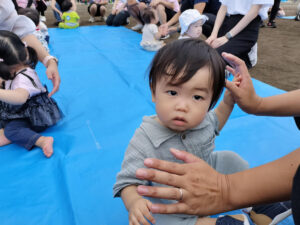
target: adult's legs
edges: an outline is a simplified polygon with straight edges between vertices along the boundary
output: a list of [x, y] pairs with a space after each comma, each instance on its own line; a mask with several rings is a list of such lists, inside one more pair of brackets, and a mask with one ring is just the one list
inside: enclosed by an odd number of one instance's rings
[[[53, 10], [53, 13], [55, 18], [57, 22], [61, 22], [62, 20], [59, 14], [58, 12], [57, 14], [57, 12]], [[59, 10], [61, 11], [61, 9], [59, 5], [59, 4], [56, 3], [55, 7]]]
[[144, 25], [144, 23], [142, 19], [142, 14], [141, 10], [142, 12], [146, 7], [147, 6], [143, 3], [139, 3], [134, 0], [128, 0], [127, 5], [129, 6], [127, 6], [129, 14], [135, 19], [138, 24], [140, 24]]
[[36, 6], [37, 11], [42, 15], [40, 16], [45, 16], [44, 12], [47, 10], [47, 6], [44, 2], [43, 0], [38, 0], [40, 1], [36, 1], [37, 7]]
[[203, 24], [202, 29], [202, 33], [208, 38], [210, 36], [213, 29], [216, 17], [216, 15], [209, 13], [205, 13], [204, 16], [205, 14], [208, 18], [208, 20]]
[[[258, 16], [250, 22], [241, 32], [228, 41], [228, 42], [221, 46], [216, 49], [219, 53], [225, 52], [230, 53], [244, 60], [248, 68], [252, 67], [248, 54], [257, 41], [258, 37], [260, 22], [261, 20], [259, 16]], [[231, 30], [240, 20], [243, 16], [241, 15], [233, 15], [229, 17], [226, 17], [220, 30], [218, 34], [218, 37], [224, 36], [227, 32]]]
[[274, 22], [276, 16], [279, 9], [280, 4], [280, 0], [274, 0], [274, 4], [273, 4], [269, 18], [269, 22]]
[[159, 19], [160, 24], [165, 24], [167, 22], [167, 18], [166, 9], [164, 5], [162, 4], [158, 4], [156, 7], [157, 14]]
[[115, 26], [119, 26], [126, 25], [127, 23], [127, 18], [131, 15], [128, 13], [129, 12], [124, 10], [122, 11], [116, 15], [114, 19], [113, 20], [113, 24], [111, 25]]
[[113, 25], [114, 17], [115, 19], [116, 15], [111, 14], [107, 17], [106, 21], [106, 25], [111, 26]]

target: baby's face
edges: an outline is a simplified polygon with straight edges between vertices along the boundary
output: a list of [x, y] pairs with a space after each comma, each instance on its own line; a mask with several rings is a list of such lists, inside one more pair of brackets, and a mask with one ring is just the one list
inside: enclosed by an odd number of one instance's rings
[[188, 31], [187, 29], [186, 35], [187, 35], [192, 38], [199, 38], [201, 36], [202, 32], [202, 27], [203, 23], [202, 20], [198, 20], [198, 21], [190, 25]]
[[198, 70], [192, 78], [186, 82], [180, 85], [170, 83], [170, 78], [167, 76], [162, 77], [161, 80], [157, 81], [155, 93], [152, 93], [152, 99], [156, 106], [157, 120], [163, 125], [177, 132], [181, 132], [195, 127], [202, 122], [209, 108], [213, 93], [211, 83], [211, 75], [208, 67], [207, 66]]

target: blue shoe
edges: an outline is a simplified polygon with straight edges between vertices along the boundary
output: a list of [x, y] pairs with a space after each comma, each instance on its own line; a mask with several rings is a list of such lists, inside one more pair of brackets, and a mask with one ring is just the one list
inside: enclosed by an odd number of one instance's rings
[[239, 219], [233, 218], [232, 216], [228, 216], [228, 215], [220, 217], [217, 218], [216, 225], [250, 225], [249, 221], [246, 215], [242, 214], [240, 215], [236, 215], [241, 218]]
[[282, 202], [264, 205], [258, 206], [253, 207], [251, 211], [250, 212], [250, 217], [255, 224], [260, 225], [274, 225], [278, 223], [287, 217], [292, 214], [291, 207], [291, 201], [285, 201], [287, 202]]

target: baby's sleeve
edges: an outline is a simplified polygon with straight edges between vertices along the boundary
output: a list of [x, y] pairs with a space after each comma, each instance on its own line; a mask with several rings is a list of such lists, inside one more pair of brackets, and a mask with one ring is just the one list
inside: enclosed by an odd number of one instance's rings
[[148, 181], [141, 180], [136, 178], [135, 174], [137, 169], [141, 168], [145, 168], [144, 163], [144, 159], [147, 158], [146, 152], [149, 141], [143, 133], [141, 129], [138, 128], [130, 142], [128, 147], [125, 153], [122, 165], [121, 170], [117, 175], [116, 182], [113, 188], [113, 197], [120, 197], [120, 194], [123, 188], [132, 185], [147, 185]]

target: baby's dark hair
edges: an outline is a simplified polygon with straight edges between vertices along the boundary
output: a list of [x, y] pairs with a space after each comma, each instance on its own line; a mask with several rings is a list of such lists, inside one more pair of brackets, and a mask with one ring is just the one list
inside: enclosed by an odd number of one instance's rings
[[61, 5], [61, 10], [62, 12], [66, 12], [70, 10], [72, 7], [73, 6], [71, 1], [67, 0], [64, 0]]
[[170, 76], [172, 84], [179, 85], [189, 81], [195, 74], [198, 70], [206, 66], [208, 66], [211, 76], [213, 94], [209, 109], [213, 108], [217, 102], [222, 92], [225, 85], [225, 69], [226, 65], [223, 59], [217, 51], [201, 40], [193, 39], [180, 39], [166, 45], [157, 52], [150, 65], [149, 82], [150, 87], [153, 93], [155, 93], [156, 83], [164, 76]]
[[155, 19], [155, 15], [151, 7], [147, 7], [147, 9], [146, 7], [143, 13], [142, 18], [145, 23], [146, 24], [150, 24], [152, 19]]
[[19, 8], [18, 13], [20, 15], [24, 15], [31, 19], [37, 27], [39, 24], [40, 20], [39, 13], [36, 9], [30, 8]]
[[0, 77], [5, 80], [13, 79], [14, 77], [10, 74], [11, 66], [19, 64], [26, 65], [27, 65], [34, 69], [38, 61], [38, 59], [37, 54], [34, 49], [30, 47], [26, 47], [25, 45], [17, 35], [11, 32], [4, 30], [0, 30]]

